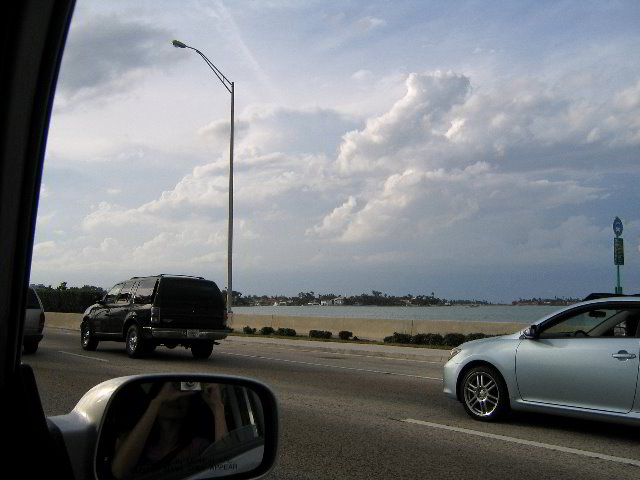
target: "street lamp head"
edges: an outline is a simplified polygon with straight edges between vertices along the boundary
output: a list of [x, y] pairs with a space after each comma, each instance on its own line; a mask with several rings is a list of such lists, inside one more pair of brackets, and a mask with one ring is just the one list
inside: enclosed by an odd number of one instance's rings
[[179, 48], [187, 48], [187, 45], [177, 40], [173, 40], [172, 43], [174, 47]]

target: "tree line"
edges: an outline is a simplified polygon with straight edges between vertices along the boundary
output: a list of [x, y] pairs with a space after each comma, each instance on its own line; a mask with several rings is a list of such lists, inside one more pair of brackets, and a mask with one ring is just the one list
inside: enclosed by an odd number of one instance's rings
[[274, 296], [266, 295], [259, 296], [255, 295], [244, 295], [240, 292], [233, 291], [233, 303], [237, 306], [256, 306], [260, 305], [267, 306], [278, 304], [294, 306], [300, 306], [332, 301], [339, 298], [342, 305], [383, 306], [406, 306], [410, 305], [419, 306], [460, 305], [486, 305], [491, 304], [484, 300], [449, 300], [435, 296], [433, 292], [429, 295], [416, 295], [408, 294], [399, 296], [387, 294], [373, 289], [370, 294], [366, 293], [349, 296], [343, 296], [332, 293], [299, 292], [297, 296], [278, 295]]
[[100, 287], [85, 285], [81, 287], [67, 287], [67, 282], [62, 282], [59, 286], [55, 287], [42, 285], [33, 285], [43, 305], [45, 311], [53, 312], [76, 313], [83, 313], [87, 308], [105, 295], [106, 291]]

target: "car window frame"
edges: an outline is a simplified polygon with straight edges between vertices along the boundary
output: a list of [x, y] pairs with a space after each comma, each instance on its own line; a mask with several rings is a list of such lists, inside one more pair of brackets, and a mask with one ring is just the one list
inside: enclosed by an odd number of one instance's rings
[[[6, 432], [11, 432], [12, 439], [3, 449], [3, 458], [10, 459], [7, 465], [19, 466], [21, 476], [28, 478], [44, 478], [54, 471], [62, 478], [73, 478], [73, 473], [62, 438], [50, 427], [44, 414], [33, 371], [28, 364], [22, 364], [22, 340], [38, 204], [48, 129], [51, 116], [56, 85], [64, 48], [76, 0], [25, 0], [6, 4], [0, 22], [1, 30], [0, 80], [3, 92], [0, 103], [0, 223], [4, 234], [0, 236], [0, 419]], [[38, 461], [33, 462], [33, 452], [37, 452]]]
[[[133, 292], [135, 291], [137, 284], [137, 280], [130, 280], [122, 283], [120, 290], [117, 295], [114, 303], [118, 305], [127, 305], [131, 303], [133, 296]], [[129, 290], [125, 290], [126, 287]]]
[[[103, 303], [106, 305], [111, 305], [115, 304], [124, 284], [124, 282], [119, 282], [119, 283], [110, 288], [105, 295], [103, 299]], [[113, 294], [113, 298], [111, 300], [109, 295], [112, 290], [116, 290], [116, 293]]]
[[635, 302], [602, 302], [582, 305], [572, 309], [563, 311], [539, 324], [537, 337], [544, 340], [548, 339], [589, 338], [594, 339], [598, 338], [611, 339], [621, 339], [638, 338], [627, 336], [615, 336], [611, 337], [599, 336], [577, 337], [569, 336], [551, 336], [547, 337], [543, 336], [545, 331], [575, 316], [596, 310], [640, 310], [640, 304]]

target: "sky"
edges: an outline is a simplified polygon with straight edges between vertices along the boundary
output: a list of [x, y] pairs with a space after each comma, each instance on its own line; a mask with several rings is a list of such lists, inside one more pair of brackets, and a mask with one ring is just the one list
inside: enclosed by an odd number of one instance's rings
[[202, 51], [235, 85], [233, 289], [244, 294], [291, 295], [309, 291], [350, 295], [376, 290], [395, 295], [426, 295], [505, 302], [528, 297], [581, 297], [591, 292], [612, 292], [616, 282], [612, 222], [617, 215], [624, 222], [625, 264], [621, 269], [624, 292], [640, 292], [640, 56], [640, 4], [636, 1], [587, 2], [579, 1], [393, 1], [111, 1], [78, 1], [64, 54], [49, 133], [36, 230], [31, 283], [110, 286], [132, 276], [167, 273], [205, 276], [226, 288], [230, 96], [198, 53], [171, 46], [174, 38]]

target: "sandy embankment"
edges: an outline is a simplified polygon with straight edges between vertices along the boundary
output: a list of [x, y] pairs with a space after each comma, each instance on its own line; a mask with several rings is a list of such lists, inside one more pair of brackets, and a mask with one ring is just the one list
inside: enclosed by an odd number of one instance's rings
[[[300, 335], [306, 335], [311, 330], [322, 330], [331, 331], [336, 337], [339, 331], [351, 331], [353, 335], [362, 339], [379, 340], [396, 332], [414, 335], [418, 333], [437, 333], [441, 334], [454, 333], [473, 333], [496, 334], [514, 333], [528, 325], [519, 323], [454, 321], [408, 320], [394, 320], [339, 317], [335, 318], [294, 316], [239, 314], [235, 313], [233, 321], [234, 330], [241, 332], [244, 325], [259, 329], [266, 326], [274, 328], [292, 328]], [[46, 326], [79, 330], [83, 314], [46, 312]]]

